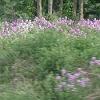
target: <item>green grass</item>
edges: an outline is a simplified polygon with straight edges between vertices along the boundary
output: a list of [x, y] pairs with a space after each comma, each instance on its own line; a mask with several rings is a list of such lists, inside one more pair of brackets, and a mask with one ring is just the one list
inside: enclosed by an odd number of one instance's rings
[[33, 97], [29, 95], [25, 94], [24, 96], [23, 94], [19, 95], [11, 93], [4, 93], [6, 94], [2, 94], [2, 96], [0, 96], [0, 100], [33, 100]]

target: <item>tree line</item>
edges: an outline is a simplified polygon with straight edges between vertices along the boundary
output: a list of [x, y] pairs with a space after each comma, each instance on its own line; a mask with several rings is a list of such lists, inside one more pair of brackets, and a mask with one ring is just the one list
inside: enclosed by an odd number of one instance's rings
[[[81, 20], [82, 19], [84, 18], [83, 9], [84, 2], [83, 1], [85, 0], [73, 0], [73, 4], [72, 2], [73, 6], [73, 16], [76, 17], [78, 16]], [[40, 17], [42, 16], [42, 0], [37, 0], [37, 16]], [[48, 0], [48, 14], [51, 15], [53, 14], [53, 0]], [[61, 0], [59, 1], [61, 14], [62, 14], [63, 8], [63, 0]], [[79, 11], [79, 16], [77, 15], [77, 11]]]
[[31, 18], [31, 19], [36, 16], [40, 17], [43, 16], [60, 16], [58, 17], [66, 16], [70, 18], [80, 19], [85, 18], [92, 18], [97, 17], [95, 18], [100, 18], [100, 1], [98, 0], [0, 0], [0, 18], [3, 19], [8, 19], [21, 18], [19, 17], [26, 18]]

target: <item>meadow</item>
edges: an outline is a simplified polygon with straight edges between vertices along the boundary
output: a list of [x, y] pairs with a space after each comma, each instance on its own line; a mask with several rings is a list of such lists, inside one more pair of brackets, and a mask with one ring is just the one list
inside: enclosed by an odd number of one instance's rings
[[100, 100], [100, 20], [95, 19], [91, 20], [87, 19], [87, 20], [84, 19], [77, 22], [67, 18], [67, 17], [57, 19], [53, 21], [49, 21], [44, 18], [39, 18], [37, 17], [33, 20], [27, 20], [19, 19], [9, 22], [1, 22], [0, 25], [0, 100], [74, 100]]

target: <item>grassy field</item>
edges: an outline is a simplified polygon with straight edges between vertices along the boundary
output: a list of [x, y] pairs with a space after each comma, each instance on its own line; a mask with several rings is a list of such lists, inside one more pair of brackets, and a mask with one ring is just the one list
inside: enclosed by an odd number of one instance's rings
[[[33, 22], [17, 22], [16, 26], [12, 27], [11, 23], [8, 24], [10, 28], [4, 28], [5, 26], [1, 27], [0, 38], [0, 100], [74, 100], [100, 100], [100, 95], [99, 97], [100, 91], [100, 39], [99, 20], [96, 22], [91, 22], [93, 24], [86, 24], [90, 22], [84, 21], [84, 23], [81, 22], [75, 25], [75, 27], [71, 26], [72, 21], [70, 20], [64, 19], [56, 21], [55, 24], [47, 21], [43, 19], [39, 19]], [[5, 29], [5, 31], [2, 30]]]

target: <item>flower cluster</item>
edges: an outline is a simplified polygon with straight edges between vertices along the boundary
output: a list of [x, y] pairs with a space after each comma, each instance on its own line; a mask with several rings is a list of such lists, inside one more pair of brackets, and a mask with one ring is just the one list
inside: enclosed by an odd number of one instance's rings
[[82, 27], [86, 27], [92, 29], [94, 29], [100, 31], [100, 20], [94, 19], [95, 20], [91, 20], [87, 19], [89, 20], [82, 19], [84, 20], [80, 20], [78, 24], [78, 25]]
[[55, 28], [55, 25], [52, 23], [48, 21], [43, 17], [39, 18], [37, 16], [34, 20], [35, 25], [39, 28], [41, 29], [45, 29], [50, 28], [48, 29]]
[[12, 33], [17, 34], [27, 33], [31, 30], [35, 30], [33, 29], [40, 30], [38, 29], [42, 30], [49, 29], [54, 29], [63, 33], [63, 32], [67, 33], [69, 30], [69, 33], [68, 34], [75, 37], [84, 36], [86, 37], [86, 34], [83, 30], [82, 32], [82, 28], [90, 28], [100, 31], [100, 20], [97, 20], [95, 19], [91, 21], [92, 20], [84, 20], [84, 19], [79, 21], [79, 22], [75, 24], [73, 28], [72, 27], [73, 23], [74, 25], [74, 21], [70, 19], [66, 18], [68, 17], [60, 18], [57, 20], [52, 22], [48, 21], [43, 17], [40, 18], [36, 17], [33, 21], [31, 20], [25, 20], [21, 19], [15, 20], [10, 23], [11, 22], [6, 22], [2, 23], [0, 32], [0, 36], [8, 36], [12, 34]]
[[70, 19], [69, 19], [66, 17], [62, 18], [60, 18], [55, 22], [54, 22], [57, 26], [60, 25], [66, 25], [67, 26], [72, 25], [72, 24], [74, 21]]
[[92, 57], [90, 63], [90, 65], [96, 65], [100, 66], [100, 60], [97, 60], [96, 57]]
[[[75, 21], [72, 20], [67, 18], [67, 17], [64, 17], [64, 18], [59, 18], [58, 20], [52, 22], [48, 21], [44, 17], [38, 18], [37, 16], [34, 20], [35, 25], [38, 26], [38, 28], [40, 28], [40, 29], [47, 29], [48, 27], [50, 30], [52, 28], [58, 29], [58, 27], [64, 25], [64, 26], [67, 26], [67, 27], [70, 26]], [[61, 27], [60, 27], [61, 28]], [[62, 30], [62, 29], [61, 30]]]
[[0, 35], [3, 36], [8, 36], [15, 33], [17, 33], [15, 34], [21, 33], [19, 34], [28, 32], [34, 28], [34, 23], [30, 20], [25, 20], [20, 19], [12, 21], [12, 23], [6, 22], [4, 22], [1, 28]]
[[16, 34], [20, 33], [18, 34], [26, 33], [34, 29], [46, 29], [50, 28], [48, 29], [55, 28], [55, 25], [52, 23], [48, 21], [44, 18], [43, 17], [41, 18], [36, 17], [34, 20], [35, 21], [27, 20], [19, 19], [15, 20], [10, 23], [11, 22], [6, 22], [2, 23], [1, 31], [0, 32], [0, 36], [8, 36], [14, 33]]
[[82, 36], [86, 37], [86, 34], [88, 34], [83, 31], [79, 29], [81, 28], [71, 28], [70, 32], [69, 30], [71, 36], [75, 37], [79, 37]]
[[57, 84], [57, 85], [56, 89], [60, 91], [64, 91], [69, 90], [74, 91], [78, 89], [78, 87], [86, 87], [90, 85], [90, 78], [89, 80], [88, 75], [86, 71], [84, 71], [80, 68], [79, 68], [73, 73], [66, 71], [68, 70], [63, 69], [61, 70], [61, 74], [56, 76]]

